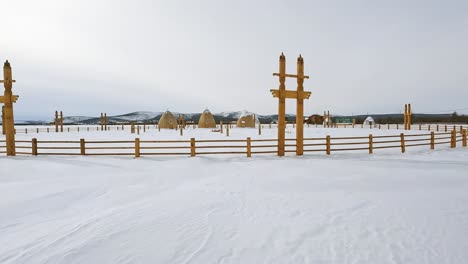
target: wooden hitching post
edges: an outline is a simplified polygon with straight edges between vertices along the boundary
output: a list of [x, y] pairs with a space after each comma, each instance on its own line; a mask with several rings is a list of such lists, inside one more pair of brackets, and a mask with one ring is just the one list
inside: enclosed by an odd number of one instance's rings
[[59, 121], [60, 125], [60, 131], [63, 132], [64, 119], [63, 118], [63, 113], [64, 112], [60, 111], [60, 117]]
[[58, 111], [55, 111], [55, 118], [54, 122], [55, 126], [55, 132], [58, 133], [59, 131], [59, 118]]
[[0, 83], [4, 83], [4, 95], [0, 97], [0, 103], [4, 103], [4, 118], [3, 122], [5, 125], [6, 144], [7, 150], [7, 156], [16, 156], [15, 141], [14, 114], [13, 113], [13, 104], [18, 98], [18, 96], [12, 94], [12, 83], [16, 81], [12, 79], [12, 72], [10, 64], [8, 60], [4, 63], [3, 72], [4, 76], [3, 80], [0, 80]]
[[[304, 116], [303, 111], [303, 103], [304, 99], [309, 99], [311, 92], [304, 92], [303, 84], [304, 80], [310, 77], [304, 75], [304, 62], [302, 57], [300, 54], [297, 60], [297, 75], [290, 74], [286, 74], [286, 60], [284, 54], [282, 53], [279, 58], [279, 73], [273, 73], [274, 76], [278, 76], [280, 85], [278, 90], [272, 89], [270, 91], [273, 95], [273, 97], [279, 99], [278, 116], [278, 150], [277, 152], [278, 156], [284, 156], [285, 150], [285, 128], [286, 130], [285, 104], [286, 98], [296, 99], [297, 103], [296, 116], [296, 155], [303, 155], [303, 120]], [[286, 77], [297, 79], [297, 90], [286, 90], [285, 82]]]

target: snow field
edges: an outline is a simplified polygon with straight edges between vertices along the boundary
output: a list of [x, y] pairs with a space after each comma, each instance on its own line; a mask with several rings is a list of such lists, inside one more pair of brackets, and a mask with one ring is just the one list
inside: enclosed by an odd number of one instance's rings
[[[189, 157], [143, 157], [136, 159], [130, 157], [34, 156], [0, 157], [0, 263], [385, 263], [465, 263], [468, 258], [468, 240], [464, 230], [468, 230], [468, 148], [449, 149], [447, 145], [438, 146], [431, 152], [428, 146], [408, 148], [403, 155], [399, 149], [376, 150], [373, 156], [364, 151], [334, 152], [329, 157], [322, 152], [296, 157], [292, 152], [285, 157], [259, 154], [247, 159], [244, 155], [220, 155]], [[259, 137], [256, 129], [234, 129], [230, 130], [230, 137], [204, 129], [186, 129], [182, 138], [176, 130], [155, 130], [140, 134], [141, 140], [217, 139], [276, 138], [276, 130], [265, 128]], [[34, 136], [40, 140], [134, 140], [136, 135], [126, 131], [17, 134], [17, 140], [31, 140]], [[328, 134], [334, 137], [400, 134], [402, 130], [328, 129], [305, 127], [305, 137], [323, 137]], [[288, 129], [287, 138], [295, 138], [292, 126]], [[422, 133], [418, 131], [405, 131], [405, 133]]]

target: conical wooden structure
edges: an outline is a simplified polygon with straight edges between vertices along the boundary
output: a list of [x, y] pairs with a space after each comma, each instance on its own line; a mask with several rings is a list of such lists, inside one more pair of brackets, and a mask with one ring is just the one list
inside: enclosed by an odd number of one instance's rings
[[207, 109], [205, 110], [204, 110], [199, 119], [198, 126], [198, 128], [216, 128], [216, 123], [214, 118], [210, 111]]
[[158, 123], [158, 128], [161, 129], [173, 129], [177, 128], [177, 121], [173, 114], [169, 111], [165, 111], [167, 112], [164, 112], [160, 119]]
[[237, 121], [237, 122], [236, 126], [242, 128], [255, 128], [256, 120], [255, 114], [247, 112], [243, 112]]

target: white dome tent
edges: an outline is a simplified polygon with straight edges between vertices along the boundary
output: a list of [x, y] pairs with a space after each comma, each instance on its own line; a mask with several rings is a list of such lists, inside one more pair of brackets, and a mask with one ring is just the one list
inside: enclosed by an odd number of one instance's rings
[[365, 125], [374, 126], [375, 124], [375, 123], [374, 119], [370, 116], [368, 117], [364, 120], [363, 125]]

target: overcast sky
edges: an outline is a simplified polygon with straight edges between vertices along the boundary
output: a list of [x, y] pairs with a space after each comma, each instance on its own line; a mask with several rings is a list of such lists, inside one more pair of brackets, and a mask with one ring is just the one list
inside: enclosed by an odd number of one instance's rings
[[[13, 68], [14, 92], [21, 96], [15, 107], [16, 119], [51, 118], [55, 110], [63, 110], [65, 115], [85, 115], [98, 116], [101, 111], [111, 115], [143, 110], [149, 111], [201, 112], [207, 107], [213, 112], [247, 110], [261, 114], [277, 113], [277, 99], [273, 99], [268, 89], [278, 88], [278, 79], [271, 75], [278, 70], [278, 57], [282, 51], [287, 56], [287, 73], [296, 73], [296, 57], [301, 53], [305, 62], [305, 73], [310, 76], [303, 86], [313, 94], [305, 103], [305, 114], [322, 113], [324, 109], [336, 114], [397, 113], [403, 111], [405, 103], [411, 102], [415, 113], [449, 112], [457, 109], [461, 113], [468, 113], [468, 1], [370, 1], [257, 0], [209, 1], [153, 0], [30, 0], [0, 0], [0, 60], [9, 59]], [[287, 113], [295, 113], [295, 101], [287, 100]], [[292, 79], [287, 82], [287, 89], [296, 89], [296, 82]]]

